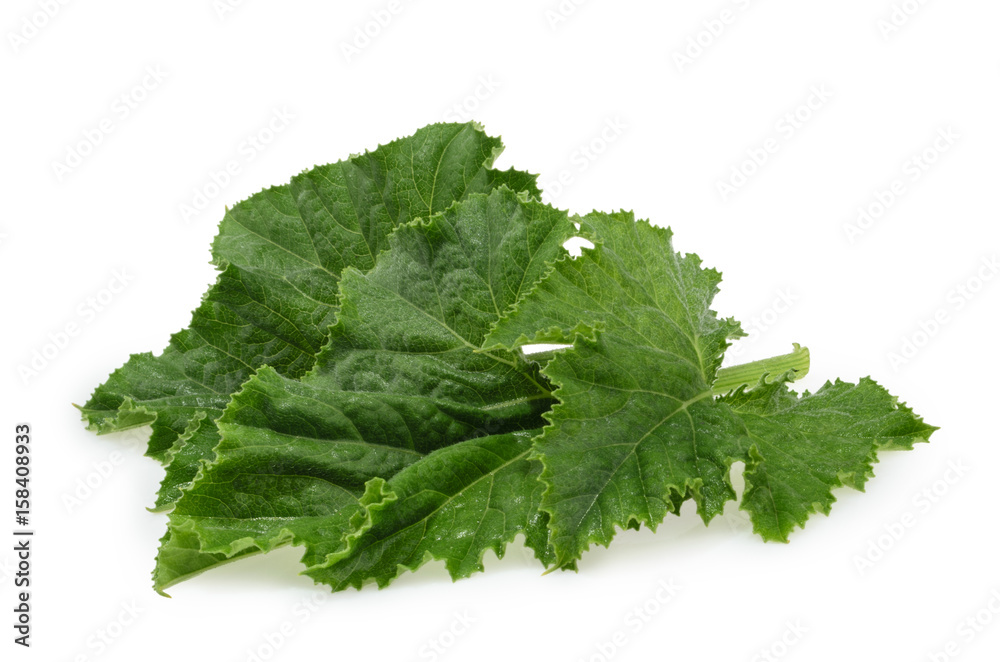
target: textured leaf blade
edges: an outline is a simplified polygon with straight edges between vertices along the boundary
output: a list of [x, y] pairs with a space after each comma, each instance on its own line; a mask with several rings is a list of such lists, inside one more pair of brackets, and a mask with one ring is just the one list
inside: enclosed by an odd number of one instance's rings
[[[721, 277], [714, 271], [702, 269], [697, 256], [682, 257], [673, 251], [669, 233], [623, 213], [614, 215], [593, 214], [584, 219], [598, 245], [575, 260], [561, 260], [545, 280], [491, 334], [486, 346], [533, 341], [575, 342], [573, 348], [558, 354], [542, 370], [559, 388], [554, 392], [559, 401], [548, 417], [552, 423], [534, 443], [545, 468], [541, 478], [548, 484], [542, 506], [550, 515], [553, 540], [561, 565], [573, 562], [592, 542], [607, 545], [617, 530], [640, 523], [655, 527], [682, 497], [692, 493], [704, 514], [713, 515], [724, 501], [734, 496], [728, 483], [727, 458], [738, 453], [729, 433], [733, 422], [714, 408], [710, 389], [729, 338], [739, 334], [739, 326], [729, 320], [718, 320], [709, 307]], [[729, 443], [706, 443], [713, 437]]]
[[267, 189], [227, 210], [213, 247], [213, 261], [222, 271], [194, 314], [190, 327], [174, 335], [163, 355], [137, 354], [97, 390], [82, 410], [90, 427], [100, 432], [153, 423], [148, 455], [178, 463], [167, 471], [156, 506], [161, 509], [169, 507], [196, 472], [201, 460], [211, 458], [211, 428], [200, 426], [201, 438], [174, 448], [198, 414], [216, 420], [232, 395], [261, 365], [269, 365], [281, 374], [297, 379], [311, 369], [335, 317], [340, 274], [347, 267], [370, 270], [395, 226], [445, 210], [456, 200], [505, 185], [538, 196], [533, 176], [513, 171], [500, 172], [490, 168], [502, 148], [499, 140], [485, 135], [477, 125], [431, 125], [411, 136], [341, 162], [319, 166], [294, 177], [289, 184]]
[[[653, 527], [691, 498], [706, 524], [736, 496], [728, 478], [734, 462], [743, 462], [746, 487], [740, 504], [764, 540], [784, 541], [815, 512], [828, 514], [841, 485], [863, 490], [881, 450], [910, 449], [935, 431], [874, 381], [829, 382], [814, 393], [794, 394], [788, 385], [804, 364], [790, 355], [719, 371], [728, 340], [742, 334], [736, 322], [719, 319], [710, 307], [721, 277], [694, 256], [674, 253], [670, 233], [622, 212], [578, 217], [580, 234], [596, 242], [580, 259], [567, 259], [561, 243], [574, 232], [567, 215], [538, 202], [534, 176], [490, 169], [501, 143], [471, 125], [436, 125], [362, 155], [302, 173], [227, 210], [211, 252], [220, 275], [185, 328], [161, 355], [139, 354], [110, 376], [82, 410], [89, 427], [101, 433], [152, 424], [148, 453], [168, 466], [155, 507], [171, 511], [154, 570], [154, 587], [162, 590], [214, 567], [287, 545], [302, 546], [305, 573], [337, 590], [374, 583], [381, 587], [430, 560], [441, 560], [455, 580], [481, 570], [486, 551], [500, 556], [519, 534], [545, 566], [572, 568], [591, 543], [607, 545], [619, 529]], [[535, 341], [569, 346], [526, 359], [519, 348]]]
[[352, 517], [363, 511], [366, 483], [374, 476], [389, 476], [421, 457], [421, 453], [407, 446], [405, 438], [390, 436], [395, 445], [363, 444], [358, 430], [384, 414], [388, 406], [354, 394], [328, 393], [280, 376], [272, 368], [264, 367], [237, 393], [218, 424], [222, 437], [215, 462], [203, 467], [195, 483], [182, 494], [170, 516], [169, 532], [162, 542], [153, 579], [158, 590], [224, 562], [235, 555], [269, 551], [283, 545], [314, 541], [318, 555], [339, 550], [340, 540]]
[[[427, 221], [400, 226], [391, 237], [390, 248], [367, 275], [349, 268], [341, 281], [341, 311], [313, 371], [297, 382], [263, 367], [233, 400], [218, 424], [222, 437], [215, 459], [181, 498], [171, 516], [172, 526], [197, 531], [204, 553], [231, 555], [250, 548], [265, 550], [290, 542], [304, 545], [307, 567], [340, 552], [361, 510], [365, 486], [391, 480], [401, 470], [435, 450], [480, 437], [508, 439], [511, 433], [540, 428], [552, 399], [536, 366], [514, 352], [482, 353], [478, 349], [493, 323], [543, 275], [549, 264], [565, 252], [561, 245], [575, 231], [567, 215], [505, 189], [472, 197]], [[491, 529], [478, 554], [509, 539], [511, 531]], [[538, 520], [511, 513], [521, 532]], [[528, 533], [533, 544], [547, 547], [547, 538], [536, 530]], [[520, 496], [512, 493], [506, 503], [524, 508]]]
[[737, 414], [742, 423], [746, 486], [740, 507], [749, 513], [755, 531], [766, 540], [786, 541], [793, 528], [804, 526], [809, 515], [815, 512], [827, 514], [836, 499], [831, 489], [844, 485], [860, 490], [873, 474], [877, 451], [887, 449], [911, 449], [914, 443], [927, 441], [936, 428], [925, 423], [870, 378], [864, 378], [857, 385], [839, 381], [826, 384], [815, 393], [798, 396], [790, 391], [784, 379], [771, 384], [761, 383], [752, 390], [741, 389], [720, 399]]
[[831, 489], [844, 483], [859, 488], [869, 476], [878, 448], [910, 448], [933, 430], [870, 380], [855, 386], [838, 383], [801, 398], [787, 390], [789, 376], [716, 400], [711, 389], [729, 338], [740, 335], [736, 322], [718, 319], [710, 307], [720, 279], [715, 271], [703, 269], [697, 257], [674, 254], [669, 232], [633, 220], [630, 214], [592, 214], [584, 219], [598, 246], [575, 260], [563, 260], [512, 313], [498, 323], [484, 345], [510, 347], [529, 342], [573, 342], [573, 348], [556, 354], [541, 370], [557, 387], [558, 403], [547, 417], [551, 423], [534, 442], [547, 487], [541, 508], [550, 514], [553, 543], [561, 566], [573, 563], [593, 543], [607, 545], [618, 530], [644, 523], [653, 528], [685, 499], [693, 497], [706, 524], [736, 497], [728, 477], [732, 462], [745, 461], [747, 488], [742, 507], [750, 511], [756, 530], [766, 539], [783, 540], [814, 511], [828, 512], [833, 500]]
[[437, 451], [403, 470], [390, 479], [386, 486], [397, 498], [370, 506], [364, 531], [351, 538], [349, 547], [323, 564], [305, 571], [313, 580], [331, 585], [335, 591], [352, 586], [359, 589], [369, 581], [385, 587], [403, 570], [414, 571], [429, 560], [442, 560], [453, 579], [463, 578], [483, 569], [482, 558], [488, 549], [502, 559], [506, 545], [521, 533], [543, 563], [551, 562], [545, 515], [538, 510], [543, 486], [538, 480], [541, 466], [530, 459], [532, 431], [469, 440]]

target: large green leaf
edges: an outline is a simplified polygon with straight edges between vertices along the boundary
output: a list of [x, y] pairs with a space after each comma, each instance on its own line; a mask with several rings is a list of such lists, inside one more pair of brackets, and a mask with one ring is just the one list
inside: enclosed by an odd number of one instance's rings
[[869, 380], [857, 386], [838, 383], [801, 399], [789, 392], [783, 378], [715, 400], [712, 387], [729, 339], [741, 334], [735, 321], [718, 319], [710, 307], [721, 277], [716, 271], [702, 268], [697, 255], [680, 256], [672, 249], [670, 233], [626, 214], [592, 214], [582, 221], [597, 245], [578, 259], [563, 259], [514, 312], [499, 322], [483, 346], [510, 349], [529, 342], [573, 343], [572, 349], [558, 353], [541, 371], [555, 384], [558, 403], [547, 417], [551, 423], [534, 442], [547, 487], [541, 508], [548, 513], [559, 566], [572, 564], [593, 543], [607, 545], [618, 529], [642, 523], [653, 528], [686, 497], [693, 497], [705, 522], [721, 512], [726, 501], [736, 498], [728, 477], [732, 462], [745, 461], [748, 489], [741, 507], [749, 510], [756, 529], [767, 539], [784, 540], [794, 525], [802, 525], [810, 511], [827, 511], [834, 498], [829, 490], [843, 482], [859, 488], [870, 474], [875, 452], [879, 447], [906, 447], [926, 439], [933, 430]]
[[102, 433], [153, 423], [148, 454], [170, 464], [156, 504], [161, 509], [170, 506], [194, 477], [202, 459], [210, 458], [219, 435], [212, 424], [199, 424], [200, 418], [217, 419], [231, 396], [260, 366], [266, 365], [291, 378], [301, 377], [311, 368], [335, 316], [339, 278], [344, 268], [371, 269], [379, 253], [387, 248], [387, 236], [398, 225], [439, 212], [471, 194], [488, 192], [502, 185], [538, 196], [533, 176], [514, 171], [499, 172], [490, 168], [503, 146], [472, 123], [431, 125], [408, 137], [337, 163], [316, 167], [293, 178], [290, 183], [265, 190], [227, 210], [213, 247], [214, 262], [222, 272], [193, 315], [190, 327], [174, 335], [162, 355], [136, 354], [98, 388], [82, 410], [90, 428]]
[[[416, 567], [427, 555], [444, 559], [456, 577], [473, 571], [487, 548], [497, 551], [520, 531], [545, 559], [549, 545], [535, 497], [539, 466], [526, 460], [527, 439], [545, 423], [541, 416], [554, 402], [537, 366], [517, 352], [479, 352], [488, 331], [542, 277], [549, 265], [566, 252], [561, 245], [576, 231], [566, 214], [503, 188], [488, 195], [475, 195], [428, 220], [401, 226], [390, 236], [390, 248], [368, 274], [347, 268], [340, 283], [340, 313], [313, 371], [298, 381], [264, 367], [241, 388], [217, 423], [222, 437], [214, 460], [176, 504], [160, 555], [155, 581], [160, 589], [237, 554], [269, 550], [286, 543], [305, 545], [304, 564], [331, 569], [315, 575], [339, 588], [371, 578], [387, 582], [386, 565], [358, 570], [346, 581], [337, 580], [333, 562], [348, 551], [347, 539], [366, 518], [382, 535], [393, 522], [410, 521], [421, 491], [446, 490], [450, 511], [468, 515], [463, 520], [437, 517], [427, 521], [416, 551], [399, 566]], [[475, 520], [477, 529], [467, 545], [433, 545], [468, 531]], [[191, 533], [200, 541], [200, 556], [191, 553]], [[443, 475], [456, 462], [462, 466], [461, 474]]]

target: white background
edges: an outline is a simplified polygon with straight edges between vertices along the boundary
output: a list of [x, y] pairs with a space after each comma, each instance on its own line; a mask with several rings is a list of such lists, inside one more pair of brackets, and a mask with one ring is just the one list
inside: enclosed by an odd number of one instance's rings
[[[981, 265], [998, 253], [999, 4], [986, 1], [908, 3], [891, 33], [892, 1], [583, 2], [554, 23], [557, 2], [403, 1], [389, 23], [349, 60], [342, 47], [390, 2], [248, 1], [221, 15], [211, 0], [151, 3], [104, 0], [66, 3], [44, 21], [36, 0], [6, 0], [0, 17], [2, 106], [0, 248], [3, 289], [2, 492], [13, 492], [13, 426], [24, 420], [34, 424], [33, 648], [12, 645], [12, 552], [1, 551], [3, 659], [68, 660], [245, 660], [284, 627], [287, 634], [272, 659], [433, 659], [428, 639], [450, 645], [438, 660], [611, 660], [623, 660], [722, 659], [853, 660], [997, 660], [1000, 634], [998, 550], [996, 394], [998, 277]], [[544, 576], [517, 544], [502, 561], [488, 557], [486, 573], [452, 584], [439, 564], [400, 578], [388, 589], [326, 595], [296, 573], [298, 552], [289, 549], [222, 568], [175, 587], [169, 600], [151, 591], [149, 573], [166, 517], [148, 513], [162, 470], [142, 454], [141, 435], [98, 437], [84, 430], [73, 407], [133, 352], [163, 349], [214, 278], [207, 251], [225, 206], [318, 163], [334, 161], [445, 119], [477, 119], [509, 146], [499, 164], [539, 172], [555, 203], [576, 212], [625, 208], [675, 230], [678, 249], [696, 252], [726, 277], [716, 307], [758, 333], [741, 343], [740, 361], [786, 352], [796, 340], [812, 349], [812, 371], [802, 386], [815, 390], [828, 378], [871, 375], [942, 430], [912, 453], [885, 453], [865, 494], [840, 489], [831, 517], [817, 516], [786, 545], [761, 543], [733, 505], [706, 529], [689, 506], [653, 532], [628, 532], [584, 556], [580, 572]], [[242, 172], [187, 223], [180, 211], [229, 159], [239, 160]], [[725, 201], [717, 184], [770, 139], [778, 149]], [[896, 179], [905, 190], [851, 242], [845, 228]], [[114, 130], [61, 179], [53, 167], [106, 118]], [[81, 329], [38, 374], [25, 379], [18, 373], [66, 324]], [[276, 108], [295, 118], [250, 162], [240, 144], [266, 126]], [[122, 461], [87, 498], [69, 508], [66, 498], [116, 451]], [[166, 74], [124, 118], [116, 99], [144, 81], [147, 66]], [[82, 316], [78, 308], [101, 294], [118, 270], [129, 282], [98, 314]], [[5, 540], [14, 524], [10, 494], [0, 499]], [[890, 359], [913, 336], [921, 346], [903, 363]], [[660, 581], [676, 584], [676, 594], [662, 606], [655, 600]], [[732, 20], [713, 38], [706, 28], [724, 9]], [[707, 45], [686, 65], [676, 58], [698, 39]], [[921, 325], [941, 310], [948, 321], [921, 337]], [[935, 135], [951, 128], [948, 150], [934, 149]], [[132, 603], [140, 614], [122, 628], [115, 624]], [[648, 611], [641, 630], [624, 616], [637, 609]], [[935, 159], [915, 180], [912, 157]], [[977, 614], [984, 624], [978, 632], [958, 625]], [[307, 620], [300, 602], [321, 602]], [[460, 614], [475, 620], [456, 637]], [[116, 635], [101, 650], [100, 631]], [[795, 130], [782, 118], [798, 111]]]

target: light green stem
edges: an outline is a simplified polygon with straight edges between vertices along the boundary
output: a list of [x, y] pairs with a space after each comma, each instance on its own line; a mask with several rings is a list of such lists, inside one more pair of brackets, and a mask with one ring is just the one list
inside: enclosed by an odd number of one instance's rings
[[717, 374], [717, 378], [713, 387], [713, 395], [721, 395], [729, 392], [744, 385], [751, 387], [756, 385], [764, 374], [769, 376], [768, 382], [790, 370], [794, 370], [794, 380], [800, 379], [808, 373], [810, 365], [810, 357], [809, 350], [795, 343], [793, 352], [788, 354], [773, 357], [735, 366], [720, 369]]
[[[801, 379], [809, 372], [810, 364], [809, 350], [793, 342], [794, 352], [765, 359], [720, 369], [712, 390], [712, 395], [723, 395], [745, 385], [749, 387], [756, 386], [762, 376], [769, 375], [768, 383], [791, 370], [795, 370], [793, 380]], [[527, 355], [528, 360], [543, 362], [551, 359], [559, 352], [572, 346], [567, 344], [564, 348], [539, 352]]]

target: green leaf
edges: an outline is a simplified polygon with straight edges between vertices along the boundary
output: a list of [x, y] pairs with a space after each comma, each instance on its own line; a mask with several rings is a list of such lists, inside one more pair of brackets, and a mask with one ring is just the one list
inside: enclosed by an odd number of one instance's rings
[[283, 375], [297, 379], [311, 369], [335, 317], [339, 278], [344, 268], [371, 269], [379, 253], [387, 248], [387, 236], [398, 225], [445, 210], [456, 200], [504, 186], [538, 196], [533, 176], [514, 171], [500, 172], [490, 168], [503, 146], [472, 123], [431, 125], [408, 137], [337, 163], [316, 167], [293, 178], [289, 184], [266, 189], [228, 210], [213, 245], [214, 262], [222, 272], [194, 313], [190, 327], [174, 335], [162, 355], [136, 354], [97, 389], [82, 411], [90, 428], [102, 433], [153, 423], [148, 455], [170, 463], [156, 505], [167, 509], [196, 475], [201, 459], [209, 459], [218, 437], [211, 425], [191, 425], [202, 416], [216, 420], [231, 396], [260, 366], [270, 366]]
[[[235, 555], [265, 552], [287, 544], [314, 541], [317, 555], [335, 552], [352, 517], [361, 512], [366, 482], [375, 476], [392, 474], [423, 456], [420, 452], [399, 441], [392, 433], [406, 430], [404, 425], [389, 425], [403, 418], [390, 416], [391, 406], [369, 397], [339, 397], [280, 376], [271, 367], [264, 367], [243, 386], [217, 424], [223, 438], [216, 450], [219, 459], [202, 469], [195, 484], [183, 492], [170, 516], [169, 529], [161, 544], [153, 581], [158, 591], [223, 562]], [[358, 430], [375, 425], [388, 436], [384, 445], [363, 439]], [[430, 433], [435, 426], [427, 422], [419, 432]], [[378, 500], [384, 495], [369, 492], [368, 499]]]
[[[833, 498], [828, 489], [843, 482], [859, 488], [867, 477], [880, 439], [870, 434], [894, 420], [899, 435], [884, 447], [903, 447], [926, 439], [931, 430], [879, 388], [868, 381], [838, 399], [840, 385], [799, 400], [787, 390], [784, 379], [716, 401], [711, 391], [729, 339], [741, 335], [733, 320], [719, 320], [710, 307], [721, 277], [713, 270], [702, 268], [697, 255], [681, 256], [672, 250], [671, 233], [625, 214], [594, 214], [582, 220], [597, 245], [577, 259], [562, 259], [536, 289], [493, 329], [484, 346], [512, 348], [530, 342], [573, 343], [572, 349], [557, 353], [541, 370], [555, 386], [559, 402], [546, 417], [551, 423], [534, 442], [544, 468], [541, 478], [547, 485], [541, 508], [550, 514], [550, 528], [559, 566], [572, 564], [592, 543], [609, 544], [616, 531], [640, 523], [654, 528], [686, 498], [693, 498], [706, 523], [736, 497], [728, 477], [734, 461], [745, 461], [749, 490], [742, 506], [750, 511], [758, 531], [768, 539], [784, 539], [792, 525], [802, 525], [810, 511], [827, 511]], [[770, 396], [774, 410], [769, 418], [753, 408]]]
[[[136, 354], [80, 408], [91, 429], [105, 432], [152, 424], [148, 453], [168, 465], [156, 506], [171, 513], [153, 573], [158, 592], [212, 568], [289, 544], [303, 547], [304, 573], [334, 589], [390, 584], [400, 573], [439, 559], [455, 579], [480, 571], [487, 551], [500, 556], [519, 534], [545, 567], [573, 569], [591, 543], [608, 545], [619, 529], [656, 526], [691, 498], [706, 524], [737, 496], [729, 480], [734, 464], [742, 462], [746, 487], [740, 504], [764, 540], [784, 541], [815, 512], [828, 514], [841, 485], [863, 490], [881, 450], [910, 449], [936, 430], [868, 377], [857, 383], [829, 382], [814, 393], [795, 394], [788, 385], [809, 370], [809, 350], [721, 369], [723, 354], [741, 327], [710, 309], [722, 278], [693, 255], [679, 255], [672, 248], [671, 233], [623, 212], [574, 218], [539, 202], [533, 176], [490, 169], [501, 143], [470, 125], [435, 125], [364, 155], [311, 170], [228, 209], [211, 252], [220, 273], [191, 320], [161, 355]], [[594, 248], [571, 260], [561, 245], [575, 233], [594, 241]], [[564, 347], [525, 357], [523, 346], [551, 342]]]
[[813, 512], [828, 514], [835, 498], [830, 490], [843, 484], [861, 490], [873, 471], [877, 451], [887, 449], [912, 449], [914, 443], [927, 441], [936, 428], [926, 424], [870, 378], [864, 378], [856, 385], [840, 381], [828, 382], [814, 394], [805, 393], [800, 397], [790, 391], [783, 379], [770, 384], [762, 382], [752, 390], [740, 389], [719, 400], [737, 414], [743, 429], [740, 441], [746, 484], [740, 508], [749, 512], [754, 531], [767, 540], [787, 542], [789, 533], [797, 526], [802, 527]]
[[380, 588], [386, 586], [404, 569], [414, 571], [429, 560], [442, 560], [453, 579], [463, 578], [483, 569], [482, 558], [488, 549], [502, 559], [507, 544], [521, 533], [544, 565], [554, 560], [548, 545], [547, 516], [538, 510], [543, 486], [538, 480], [541, 464], [529, 459], [533, 432], [519, 432], [468, 440], [437, 451], [401, 471], [388, 481], [387, 487], [396, 497], [370, 506], [364, 524], [349, 540], [345, 549], [305, 572], [315, 580], [341, 590], [350, 586], [360, 589], [364, 583], [376, 582]]
[[720, 279], [718, 272], [702, 269], [697, 256], [682, 257], [672, 250], [669, 231], [655, 228], [626, 212], [612, 215], [593, 214], [582, 220], [597, 246], [576, 259], [563, 259], [514, 312], [496, 326], [484, 346], [511, 346], [531, 342], [573, 342], [573, 350], [558, 353], [542, 371], [558, 387], [554, 394], [560, 401], [548, 417], [552, 423], [534, 443], [545, 467], [542, 478], [548, 485], [542, 506], [550, 515], [553, 540], [560, 564], [573, 562], [593, 542], [608, 545], [616, 530], [635, 522], [654, 527], [676, 507], [677, 499], [693, 495], [704, 513], [715, 513], [732, 493], [728, 483], [727, 462], [739, 452], [735, 444], [716, 443], [717, 427], [732, 427], [732, 421], [716, 413], [710, 390], [729, 338], [739, 334], [739, 326], [730, 320], [718, 320], [709, 307]]
[[201, 542], [196, 533], [181, 526], [170, 528], [160, 541], [160, 550], [153, 576], [155, 590], [162, 595], [170, 597], [164, 590], [183, 580], [191, 578], [213, 568], [259, 553], [260, 550], [250, 549], [228, 556], [224, 554], [208, 554], [201, 551]]
[[[368, 274], [347, 268], [341, 282], [340, 313], [313, 371], [297, 382], [264, 367], [241, 388], [217, 424], [222, 437], [216, 458], [182, 496], [171, 516], [171, 530], [198, 535], [203, 553], [228, 556], [252, 549], [266, 551], [287, 543], [304, 545], [307, 567], [324, 565], [345, 552], [347, 538], [370, 509], [399, 496], [382, 491], [382, 483], [409, 467], [413, 469], [399, 483], [408, 510], [421, 479], [434, 480], [426, 487], [438, 489], [441, 466], [433, 451], [477, 439], [448, 452], [449, 462], [467, 456], [461, 478], [450, 485], [455, 505], [478, 503], [477, 486], [494, 485], [510, 492], [493, 494], [479, 533], [460, 559], [450, 559], [460, 548], [427, 547], [430, 554], [449, 559], [449, 567], [458, 577], [474, 570], [486, 549], [498, 550], [518, 532], [524, 532], [543, 558], [549, 545], [536, 509], [525, 502], [524, 487], [540, 468], [523, 458], [504, 468], [483, 460], [487, 453], [510, 460], [527, 450], [525, 431], [538, 431], [552, 402], [547, 383], [519, 352], [478, 351], [491, 326], [526, 293], [565, 250], [561, 246], [575, 231], [567, 215], [503, 188], [488, 195], [475, 195], [428, 220], [401, 226], [390, 236], [390, 248]], [[176, 542], [169, 536], [159, 558], [171, 561], [170, 582], [185, 576], [176, 561], [185, 542], [181, 535]], [[444, 539], [458, 532], [439, 529], [448, 523], [437, 518], [425, 535]], [[208, 559], [194, 559], [190, 574], [200, 571]], [[496, 508], [507, 518], [503, 526], [495, 526]], [[377, 569], [379, 581], [386, 581], [384, 568]]]

